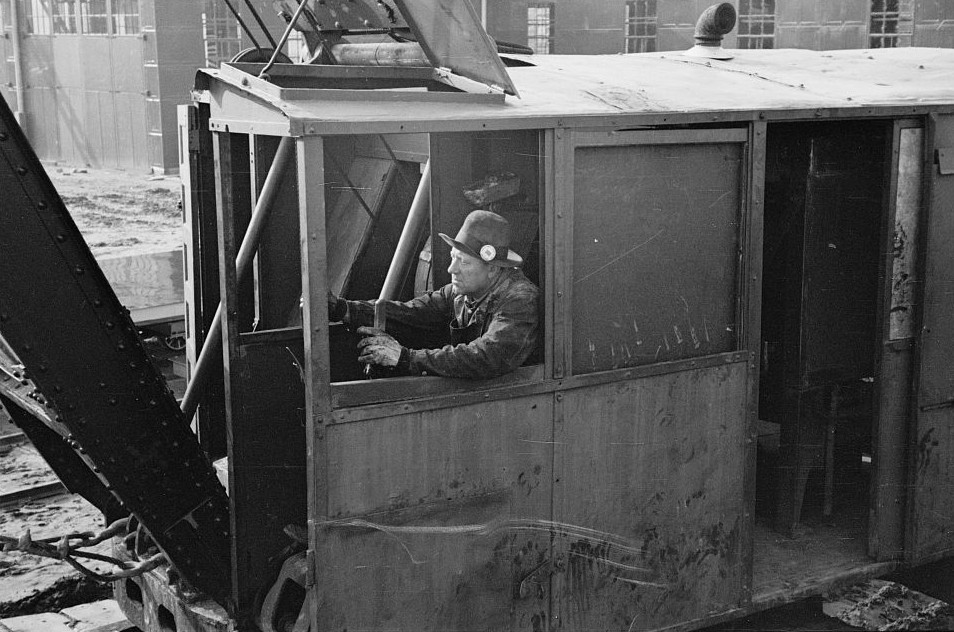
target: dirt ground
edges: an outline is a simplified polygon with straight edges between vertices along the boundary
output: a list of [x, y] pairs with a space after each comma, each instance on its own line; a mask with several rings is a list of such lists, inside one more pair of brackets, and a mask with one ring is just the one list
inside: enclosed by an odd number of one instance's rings
[[[46, 165], [47, 172], [95, 256], [100, 258], [165, 251], [181, 247], [182, 223], [180, 205], [180, 184], [177, 176], [152, 176], [115, 171], [83, 169]], [[109, 590], [84, 579], [65, 563], [13, 552], [0, 554], [0, 618], [57, 609], [100, 598]], [[0, 508], [0, 534], [19, 538], [28, 528], [35, 539], [77, 531], [99, 531], [103, 525], [100, 513], [78, 495], [63, 495], [55, 498], [27, 501]], [[28, 443], [0, 453], [0, 493], [8, 493], [52, 481], [56, 478]], [[109, 570], [105, 564], [95, 564], [90, 567], [99, 571]], [[109, 542], [94, 550], [109, 554]]]
[[47, 172], [95, 256], [100, 257], [150, 253], [180, 248], [182, 244], [182, 222], [180, 205], [181, 186], [177, 176], [152, 176], [115, 171], [78, 169], [47, 165]]

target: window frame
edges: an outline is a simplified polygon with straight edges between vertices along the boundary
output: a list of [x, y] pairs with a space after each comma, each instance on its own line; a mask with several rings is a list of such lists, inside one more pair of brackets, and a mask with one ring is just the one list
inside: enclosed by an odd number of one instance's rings
[[775, 0], [740, 0], [738, 11], [737, 44], [739, 49], [773, 49], [776, 29], [775, 21], [776, 7]]
[[[542, 333], [539, 363], [517, 367], [514, 371], [496, 377], [480, 380], [437, 376], [405, 376], [366, 381], [360, 380], [328, 382], [331, 407], [339, 421], [345, 421], [394, 415], [396, 402], [406, 407], [438, 408], [461, 405], [461, 398], [472, 396], [481, 400], [511, 398], [552, 389], [553, 385], [548, 378], [552, 374], [553, 324], [552, 317], [553, 289], [552, 272], [553, 262], [549, 222], [554, 213], [554, 129], [542, 127], [515, 128], [514, 132], [534, 132], [538, 138], [537, 143], [543, 153], [538, 162], [538, 225], [539, 253], [540, 325]], [[461, 133], [479, 135], [487, 130], [467, 130]]]
[[[554, 54], [555, 16], [555, 4], [551, 2], [530, 2], [527, 7], [527, 45], [537, 54]], [[540, 17], [540, 11], [544, 12], [544, 17]], [[546, 33], [541, 35], [542, 31]]]
[[[23, 3], [23, 12], [22, 17], [25, 33], [29, 36], [49, 36], [53, 35], [52, 3], [48, 0], [28, 0]], [[15, 2], [18, 0], [11, 0]]]
[[[898, 47], [900, 35], [901, 9], [901, 4], [899, 0], [871, 0], [869, 7], [868, 34], [868, 47], [873, 48], [893, 48]], [[889, 5], [893, 2], [895, 9], [889, 9]], [[889, 30], [892, 26], [894, 30]]]
[[732, 348], [710, 354], [620, 367], [576, 374], [573, 369], [573, 345], [576, 334], [573, 324], [574, 259], [574, 203], [575, 177], [563, 178], [559, 185], [558, 204], [562, 211], [555, 220], [553, 258], [558, 262], [553, 274], [555, 286], [553, 291], [559, 299], [554, 308], [555, 333], [553, 366], [555, 378], [586, 384], [607, 382], [631, 376], [683, 370], [726, 361], [746, 353], [752, 342], [749, 338], [750, 292], [747, 288], [748, 267], [755, 264], [747, 254], [748, 224], [751, 220], [752, 194], [748, 183], [753, 179], [752, 139], [748, 128], [722, 127], [711, 129], [624, 131], [573, 131], [557, 150], [562, 163], [556, 167], [560, 173], [575, 173], [577, 149], [605, 146], [728, 143], [741, 145], [742, 162], [739, 174], [739, 200], [737, 249], [742, 255], [736, 259], [736, 281], [732, 287], [736, 329]]
[[658, 23], [657, 0], [626, 0], [624, 7], [623, 53], [639, 53], [656, 52], [657, 46]]

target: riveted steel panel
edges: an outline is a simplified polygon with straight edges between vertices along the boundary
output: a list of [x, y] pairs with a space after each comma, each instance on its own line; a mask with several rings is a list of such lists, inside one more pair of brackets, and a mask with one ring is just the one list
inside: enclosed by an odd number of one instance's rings
[[0, 260], [0, 332], [28, 372], [53, 420], [47, 427], [67, 439], [81, 457], [146, 528], [180, 573], [194, 586], [225, 605], [230, 588], [228, 507], [226, 495], [181, 413], [175, 399], [145, 351], [130, 318], [109, 285], [6, 104], [0, 103]]

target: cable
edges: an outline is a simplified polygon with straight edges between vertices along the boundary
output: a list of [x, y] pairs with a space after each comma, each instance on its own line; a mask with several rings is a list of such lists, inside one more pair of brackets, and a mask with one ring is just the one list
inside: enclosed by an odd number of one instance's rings
[[242, 29], [251, 41], [256, 50], [261, 51], [261, 47], [252, 34], [250, 30], [241, 17], [238, 12], [229, 0], [223, 0], [232, 13]]
[[[167, 559], [163, 553], [156, 553], [147, 559], [134, 563], [109, 556], [80, 549], [96, 545], [127, 530], [131, 516], [114, 522], [96, 536], [90, 533], [69, 533], [62, 536], [33, 540], [29, 528], [19, 539], [0, 534], [0, 542], [3, 552], [17, 551], [28, 554], [64, 561], [85, 576], [104, 583], [141, 575], [167, 563]], [[118, 571], [104, 574], [96, 572], [80, 563], [76, 558], [80, 558], [108, 563], [119, 567]]]
[[245, 4], [251, 12], [254, 18], [273, 48], [277, 48], [276, 42], [270, 33], [259, 14], [255, 9], [251, 1], [252, 0], [245, 0]]

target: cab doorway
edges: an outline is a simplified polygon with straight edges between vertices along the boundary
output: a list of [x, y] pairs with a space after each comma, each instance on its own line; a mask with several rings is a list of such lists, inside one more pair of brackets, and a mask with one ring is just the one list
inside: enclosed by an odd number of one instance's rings
[[761, 339], [756, 490], [755, 594], [762, 593], [787, 572], [823, 574], [868, 563], [868, 522], [877, 390], [877, 360], [883, 231], [890, 166], [891, 121], [843, 122], [769, 124], [766, 149]]

